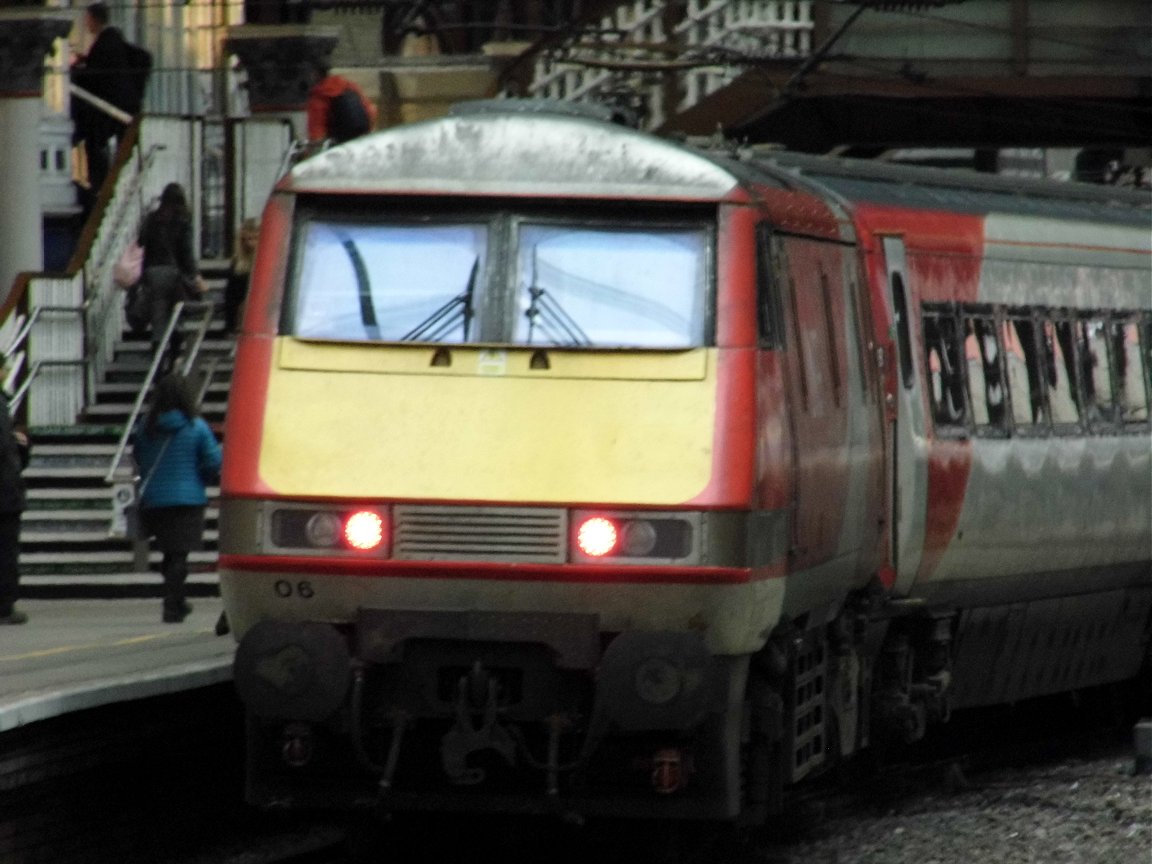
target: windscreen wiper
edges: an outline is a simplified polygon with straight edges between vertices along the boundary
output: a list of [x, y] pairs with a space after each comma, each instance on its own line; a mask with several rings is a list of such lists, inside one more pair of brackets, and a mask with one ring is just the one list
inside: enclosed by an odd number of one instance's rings
[[537, 262], [536, 249], [533, 247], [533, 274], [532, 283], [527, 289], [531, 298], [529, 305], [524, 314], [528, 318], [529, 324], [527, 343], [533, 344], [534, 331], [538, 325], [541, 332], [557, 345], [588, 346], [592, 344], [591, 340], [571, 315], [542, 287], [537, 284]]
[[553, 344], [575, 346], [590, 346], [592, 342], [573, 317], [549, 294], [545, 288], [534, 285], [528, 288], [531, 300], [525, 314], [529, 321], [528, 344], [533, 344], [533, 334], [537, 324], [542, 333], [550, 339]]
[[381, 338], [372, 298], [370, 282], [366, 266], [354, 241], [350, 238], [342, 240], [341, 244], [349, 258], [356, 276], [361, 319], [370, 340], [377, 340]]
[[470, 333], [470, 326], [474, 316], [473, 299], [478, 272], [479, 256], [475, 256], [467, 284], [464, 291], [441, 306], [417, 326], [401, 337], [401, 341], [438, 341], [453, 329], [462, 317], [463, 341], [467, 341]]

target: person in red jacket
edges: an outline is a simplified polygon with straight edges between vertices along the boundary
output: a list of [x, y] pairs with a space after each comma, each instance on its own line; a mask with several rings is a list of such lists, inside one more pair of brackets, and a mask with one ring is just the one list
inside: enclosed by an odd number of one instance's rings
[[328, 67], [317, 67], [317, 80], [310, 90], [307, 106], [307, 131], [309, 141], [318, 142], [330, 139], [337, 143], [342, 143], [376, 128], [376, 110], [356, 84], [341, 76], [332, 74]]

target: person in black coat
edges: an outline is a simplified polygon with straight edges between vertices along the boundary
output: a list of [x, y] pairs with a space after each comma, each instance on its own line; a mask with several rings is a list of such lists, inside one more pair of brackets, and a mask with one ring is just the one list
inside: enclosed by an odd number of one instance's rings
[[[163, 190], [158, 207], [146, 216], [138, 236], [138, 243], [143, 249], [142, 280], [151, 318], [151, 336], [153, 352], [157, 351], [175, 305], [183, 300], [200, 300], [205, 289], [194, 253], [190, 211], [183, 187], [177, 183], [168, 183]], [[161, 372], [173, 369], [181, 348], [181, 334], [177, 330], [172, 337], [168, 353], [162, 360]]]
[[[109, 7], [101, 1], [86, 7], [84, 18], [86, 30], [96, 37], [88, 53], [77, 60], [72, 69], [72, 83], [130, 114], [139, 112], [140, 103], [130, 70], [131, 62], [124, 36], [118, 28], [109, 25]], [[83, 142], [87, 159], [90, 193], [96, 196], [109, 170], [109, 138], [120, 139], [126, 128], [125, 124], [75, 96], [71, 101], [74, 126], [73, 143]]]
[[21, 474], [29, 461], [30, 447], [27, 435], [14, 427], [7, 394], [0, 388], [0, 625], [24, 624], [28, 619], [26, 614], [14, 608], [19, 592], [19, 540], [21, 515], [26, 503], [25, 485]]

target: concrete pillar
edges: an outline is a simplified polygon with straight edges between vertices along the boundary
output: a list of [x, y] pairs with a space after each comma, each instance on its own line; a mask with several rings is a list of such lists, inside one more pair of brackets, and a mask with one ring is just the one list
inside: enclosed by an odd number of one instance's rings
[[40, 131], [45, 57], [52, 49], [54, 41], [67, 35], [73, 24], [75, 12], [19, 7], [0, 10], [0, 155], [0, 189], [4, 198], [0, 202], [0, 304], [7, 299], [17, 274], [24, 271], [37, 271], [43, 269], [43, 212], [40, 183]]
[[307, 138], [306, 108], [309, 89], [314, 81], [313, 71], [316, 64], [328, 65], [339, 36], [339, 28], [308, 25], [240, 25], [229, 29], [224, 49], [237, 57], [241, 66], [247, 73], [247, 84], [250, 110], [254, 114], [272, 114], [290, 118], [297, 141]]

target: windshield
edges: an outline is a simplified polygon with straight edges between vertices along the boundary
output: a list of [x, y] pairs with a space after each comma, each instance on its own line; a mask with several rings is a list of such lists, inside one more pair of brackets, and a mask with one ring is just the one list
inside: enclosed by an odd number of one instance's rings
[[711, 235], [705, 225], [570, 224], [534, 222], [503, 213], [468, 222], [444, 224], [426, 221], [396, 224], [310, 219], [299, 228], [293, 293], [287, 331], [302, 338], [351, 341], [461, 343], [478, 342], [555, 347], [682, 349], [705, 344], [708, 322]]
[[518, 303], [519, 313], [514, 341], [521, 344], [671, 348], [689, 347], [703, 344], [706, 265], [703, 232], [697, 229], [654, 230], [525, 225], [520, 230]]
[[311, 222], [304, 231], [302, 260], [298, 280], [294, 334], [306, 338], [350, 340], [467, 342], [472, 335], [473, 318], [485, 263], [487, 228], [483, 225], [365, 225]]

